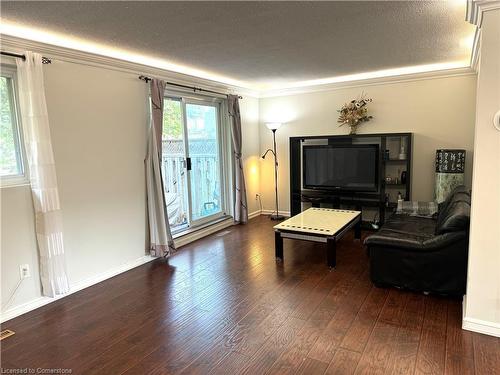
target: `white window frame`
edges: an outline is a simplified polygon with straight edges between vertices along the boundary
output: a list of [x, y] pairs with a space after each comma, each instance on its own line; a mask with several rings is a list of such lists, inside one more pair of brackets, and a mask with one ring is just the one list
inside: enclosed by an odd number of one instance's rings
[[[209, 225], [214, 224], [222, 220], [233, 217], [233, 196], [231, 186], [233, 179], [233, 165], [231, 157], [233, 153], [228, 117], [225, 115], [227, 108], [226, 98], [224, 96], [212, 95], [207, 95], [200, 93], [192, 93], [191, 91], [179, 89], [173, 90], [166, 88], [164, 96], [165, 99], [179, 100], [182, 104], [184, 132], [186, 130], [184, 122], [186, 121], [184, 110], [186, 103], [195, 103], [216, 106], [218, 114], [218, 133], [220, 140], [219, 155], [221, 166], [220, 171], [221, 193], [224, 199], [222, 203], [221, 212], [208, 217], [195, 220], [195, 224], [191, 222], [189, 227], [177, 230], [173, 232], [174, 237], [178, 237]], [[191, 195], [188, 193], [189, 207], [191, 207]], [[187, 142], [186, 134], [183, 141]], [[187, 143], [185, 145], [187, 150]]]
[[0, 187], [2, 188], [29, 185], [29, 175], [22, 128], [21, 119], [19, 108], [19, 101], [17, 79], [17, 71], [15, 67], [10, 65], [5, 65], [1, 64], [1, 76], [10, 79], [11, 84], [9, 88], [11, 91], [10, 95], [12, 114], [13, 128], [16, 146], [16, 152], [21, 168], [21, 173], [13, 175], [0, 176]]

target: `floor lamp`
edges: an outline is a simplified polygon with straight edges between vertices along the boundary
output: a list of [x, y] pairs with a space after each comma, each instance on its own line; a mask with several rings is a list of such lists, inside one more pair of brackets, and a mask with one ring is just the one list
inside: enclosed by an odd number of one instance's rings
[[274, 155], [274, 164], [275, 186], [275, 196], [276, 210], [274, 215], [273, 213], [270, 217], [271, 220], [283, 220], [284, 216], [279, 215], [278, 200], [278, 169], [277, 171], [278, 166], [276, 150], [276, 130], [282, 126], [282, 123], [266, 123], [266, 126], [272, 131], [273, 135], [273, 149], [269, 149], [262, 155], [262, 159], [265, 159], [266, 155], [270, 152]]

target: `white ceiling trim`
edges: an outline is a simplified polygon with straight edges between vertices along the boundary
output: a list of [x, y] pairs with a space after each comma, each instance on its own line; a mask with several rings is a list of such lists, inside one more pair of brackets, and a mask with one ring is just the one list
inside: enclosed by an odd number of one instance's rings
[[473, 70], [477, 72], [478, 65], [479, 61], [480, 51], [481, 29], [482, 21], [484, 12], [493, 10], [500, 9], [500, 0], [467, 0], [466, 21], [476, 26], [476, 30], [473, 43], [471, 57], [470, 65]]
[[356, 80], [334, 83], [296, 88], [273, 89], [258, 93], [260, 98], [294, 95], [305, 93], [309, 93], [335, 90], [347, 88], [352, 88], [379, 85], [393, 84], [398, 83], [416, 81], [430, 79], [435, 79], [459, 76], [472, 75], [478, 74], [471, 67], [465, 67], [431, 71], [427, 72], [411, 73], [402, 75], [386, 76], [382, 77]]
[[500, 9], [500, 0], [467, 0], [466, 19], [468, 22], [479, 27], [480, 28], [482, 24], [483, 14], [484, 12], [496, 9]]
[[[386, 84], [427, 79], [432, 79], [464, 75], [476, 74], [475, 70], [470, 67], [462, 67], [419, 72], [414, 73], [379, 75], [375, 78], [361, 79], [354, 79], [358, 75], [353, 75], [353, 79], [340, 82], [322, 83], [316, 83], [294, 87], [272, 88], [264, 90], [258, 90], [251, 87], [237, 86], [156, 67], [73, 49], [38, 42], [4, 34], [0, 34], [0, 42], [3, 50], [21, 53], [26, 50], [37, 52], [57, 60], [115, 70], [136, 75], [146, 75], [174, 81], [181, 84], [192, 85], [205, 89], [233, 94], [245, 95], [258, 98], [263, 97], [273, 97], [334, 90], [344, 88]], [[361, 75], [368, 76], [372, 73], [368, 72]]]
[[477, 26], [475, 31], [472, 49], [470, 63], [471, 68], [476, 72], [478, 71], [478, 68], [480, 53], [481, 29]]
[[22, 53], [27, 50], [40, 53], [56, 60], [115, 70], [136, 75], [142, 75], [151, 76], [166, 80], [171, 80], [180, 84], [191, 85], [195, 85], [200, 88], [216, 91], [220, 91], [229, 94], [239, 94], [257, 97], [258, 92], [245, 87], [223, 83], [217, 81], [177, 72], [172, 71], [138, 63], [78, 50], [38, 42], [4, 34], [0, 34], [0, 42], [2, 49], [11, 52]]

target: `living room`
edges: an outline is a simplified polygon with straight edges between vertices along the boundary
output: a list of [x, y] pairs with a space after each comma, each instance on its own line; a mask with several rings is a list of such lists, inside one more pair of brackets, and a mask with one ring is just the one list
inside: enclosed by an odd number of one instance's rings
[[[499, 1], [375, 2], [22, 2], [2, 2], [1, 28], [2, 108], [2, 155], [15, 155], [2, 161], [1, 225], [2, 371], [40, 369], [57, 373], [457, 373], [491, 374], [500, 371], [500, 290], [499, 265], [500, 184], [499, 79]], [[455, 255], [439, 259], [439, 273], [424, 259], [418, 268], [405, 268], [408, 258], [376, 253], [387, 248], [382, 237], [404, 207], [432, 203], [431, 222], [437, 225], [440, 208], [457, 185], [464, 185], [459, 201], [468, 200], [468, 213], [459, 212], [466, 245], [451, 245], [451, 251], [463, 255], [457, 268]], [[373, 146], [371, 185], [365, 190], [336, 183], [326, 187], [305, 182], [305, 147], [320, 146], [334, 152], [358, 152], [363, 144]], [[337, 210], [360, 212], [337, 226], [336, 219], [314, 219], [318, 228], [337, 233], [328, 237], [307, 231], [295, 234], [280, 226], [312, 207], [334, 214]], [[458, 174], [436, 170], [436, 156], [458, 151], [466, 156]], [[366, 119], [357, 123], [338, 121], [343, 106], [359, 102]], [[44, 113], [31, 117], [26, 92], [43, 92]], [[58, 195], [57, 219], [42, 209], [48, 190]], [[404, 286], [393, 279], [374, 279], [376, 259], [382, 259], [382, 277], [404, 273]], [[438, 228], [428, 233], [419, 228], [416, 232], [439, 242]], [[41, 241], [52, 229], [64, 242]], [[403, 233], [396, 241], [408, 241], [409, 233], [392, 227], [391, 233]], [[316, 162], [314, 172], [327, 172], [328, 162]], [[387, 247], [408, 255], [408, 248], [391, 244]], [[31, 74], [29, 61], [39, 70]], [[396, 266], [386, 259], [402, 259]], [[412, 212], [409, 221], [422, 214]]]

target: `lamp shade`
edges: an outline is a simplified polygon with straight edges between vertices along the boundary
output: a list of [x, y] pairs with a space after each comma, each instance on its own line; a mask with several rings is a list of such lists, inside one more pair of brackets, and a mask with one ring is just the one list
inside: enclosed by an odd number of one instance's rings
[[279, 129], [282, 125], [282, 123], [278, 122], [272, 122], [270, 123], [266, 123], [267, 128], [271, 130], [275, 130]]

